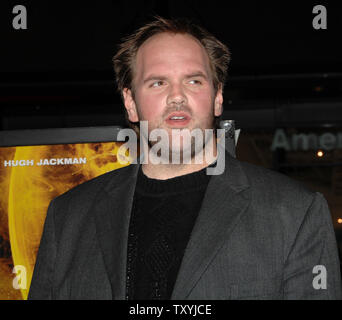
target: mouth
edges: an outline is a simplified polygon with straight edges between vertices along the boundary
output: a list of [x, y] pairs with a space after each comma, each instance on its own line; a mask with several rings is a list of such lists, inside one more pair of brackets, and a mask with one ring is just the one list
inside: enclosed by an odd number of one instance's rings
[[166, 120], [165, 121], [167, 124], [168, 125], [172, 127], [183, 127], [187, 125], [190, 121], [191, 119], [190, 115], [185, 112], [174, 112], [170, 114], [169, 114]]

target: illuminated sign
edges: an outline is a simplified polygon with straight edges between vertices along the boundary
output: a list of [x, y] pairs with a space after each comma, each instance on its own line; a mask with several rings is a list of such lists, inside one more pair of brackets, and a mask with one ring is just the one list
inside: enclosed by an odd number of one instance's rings
[[283, 149], [287, 151], [304, 151], [322, 149], [328, 151], [336, 149], [342, 149], [342, 133], [340, 132], [336, 134], [328, 132], [318, 135], [314, 133], [304, 134], [305, 133], [296, 134], [292, 134], [290, 137], [286, 135], [285, 131], [282, 129], [277, 129], [274, 135], [273, 140], [271, 147], [272, 152], [278, 148]]

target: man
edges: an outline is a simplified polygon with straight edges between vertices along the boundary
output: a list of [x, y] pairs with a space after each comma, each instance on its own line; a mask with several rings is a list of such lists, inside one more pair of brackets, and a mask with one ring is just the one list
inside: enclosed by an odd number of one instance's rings
[[[29, 295], [29, 299], [341, 299], [341, 283], [337, 247], [328, 206], [322, 194], [312, 192], [285, 176], [263, 168], [241, 162], [225, 153], [224, 172], [219, 175], [207, 175], [207, 168], [218, 166], [220, 154], [215, 142], [216, 135], [204, 139], [200, 151], [194, 152], [195, 140], [175, 139], [174, 132], [199, 129], [202, 133], [215, 127], [215, 121], [222, 113], [223, 98], [222, 93], [230, 55], [227, 47], [203, 29], [187, 21], [158, 18], [124, 40], [114, 59], [114, 67], [129, 121], [134, 126], [140, 121], [148, 121], [148, 131], [139, 138], [146, 139], [156, 128], [164, 131], [170, 142], [169, 151], [183, 158], [186, 151], [190, 150], [191, 162], [170, 163], [170, 154], [162, 157], [163, 162], [144, 161], [106, 174], [80, 185], [52, 201], [48, 211]], [[160, 150], [145, 154], [145, 159], [160, 155]], [[156, 146], [157, 141], [149, 141], [149, 152]], [[212, 157], [204, 157], [204, 150], [212, 151]], [[194, 157], [198, 152], [202, 161], [195, 162]]]

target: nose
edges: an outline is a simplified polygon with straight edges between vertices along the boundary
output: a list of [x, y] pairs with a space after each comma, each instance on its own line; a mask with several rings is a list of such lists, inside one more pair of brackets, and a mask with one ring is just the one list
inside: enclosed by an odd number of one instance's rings
[[175, 84], [171, 86], [167, 99], [167, 103], [168, 105], [177, 104], [175, 105], [187, 104], [187, 100], [186, 95], [185, 95], [181, 84]]

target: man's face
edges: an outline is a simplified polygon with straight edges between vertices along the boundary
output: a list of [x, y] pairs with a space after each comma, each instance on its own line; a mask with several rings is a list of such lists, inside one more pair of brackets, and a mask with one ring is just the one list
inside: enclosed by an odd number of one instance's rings
[[220, 116], [222, 112], [222, 90], [220, 89], [215, 93], [208, 55], [200, 43], [190, 35], [162, 33], [149, 38], [139, 49], [135, 60], [133, 85], [134, 89], [134, 98], [130, 89], [123, 92], [126, 107], [130, 121], [135, 122], [143, 120], [148, 121], [149, 133], [154, 129], [165, 129], [168, 133], [171, 145], [171, 135], [172, 129], [187, 129], [191, 130], [198, 128], [202, 130], [214, 128], [214, 116]]

